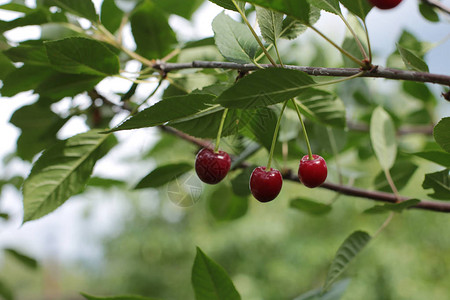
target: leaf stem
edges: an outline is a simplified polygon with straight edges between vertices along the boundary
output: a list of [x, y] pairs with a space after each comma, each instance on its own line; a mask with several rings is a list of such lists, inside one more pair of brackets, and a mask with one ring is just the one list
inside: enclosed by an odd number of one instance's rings
[[347, 27], [354, 38], [359, 48], [361, 53], [364, 57], [365, 59], [369, 59], [369, 58], [361, 42], [351, 26], [350, 25], [344, 16], [340, 13], [338, 15]]
[[285, 109], [289, 100], [286, 100], [283, 104], [280, 114], [278, 118], [273, 136], [271, 147], [269, 155], [268, 164], [267, 162], [266, 172], [269, 172], [271, 167], [272, 160], [275, 147], [278, 135], [278, 133], [281, 122], [282, 117]]
[[330, 142], [334, 157], [335, 165], [336, 163], [336, 168], [338, 175], [338, 180], [340, 185], [343, 185], [343, 177], [341, 172], [339, 160], [339, 155], [336, 140], [332, 130], [328, 125], [327, 127], [327, 131]]
[[372, 238], [373, 239], [379, 235], [382, 231], [382, 230], [386, 228], [392, 220], [395, 214], [394, 212], [390, 212], [389, 216], [387, 218], [383, 223], [378, 229], [375, 233]]
[[312, 160], [314, 159], [313, 156], [312, 152], [311, 147], [307, 133], [306, 128], [304, 124], [303, 119], [301, 115], [300, 111], [296, 102], [295, 99], [292, 98], [291, 100], [295, 108], [301, 124], [306, 143], [307, 146], [309, 159]]
[[145, 100], [140, 103], [130, 112], [130, 116], [134, 115], [142, 105], [146, 102], [152, 97], [154, 96], [161, 86], [164, 80], [165, 79], [161, 78], [158, 83], [155, 89], [153, 90], [149, 96], [145, 98]]
[[225, 108], [224, 112], [223, 112], [220, 124], [217, 135], [215, 148], [214, 151], [216, 153], [218, 152], [219, 148], [220, 141], [223, 129], [223, 128], [228, 111], [228, 108]]
[[371, 64], [372, 60], [372, 53], [370, 40], [369, 36], [368, 29], [365, 19], [364, 18], [363, 23], [366, 36], [367, 43], [369, 54], [369, 61]]
[[399, 193], [391, 176], [389, 169], [385, 169], [384, 172], [387, 180], [397, 200], [397, 202], [401, 202]]

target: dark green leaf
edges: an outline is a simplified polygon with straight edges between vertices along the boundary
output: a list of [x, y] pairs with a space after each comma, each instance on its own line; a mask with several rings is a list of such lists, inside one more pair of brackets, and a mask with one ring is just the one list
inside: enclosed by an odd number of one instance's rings
[[64, 203], [67, 199], [83, 190], [91, 174], [96, 161], [106, 154], [117, 142], [113, 135], [109, 134], [101, 134], [97, 131], [90, 131], [59, 142], [44, 152], [35, 163], [29, 176], [25, 181], [23, 187], [24, 218], [24, 222], [40, 218], [53, 211]]
[[32, 25], [40, 25], [49, 22], [49, 19], [48, 12], [44, 10], [40, 9], [36, 10], [34, 10], [31, 12], [22, 17], [12, 20], [8, 22], [0, 20], [0, 32], [2, 33], [9, 30], [19, 27], [22, 27]]
[[[224, 184], [220, 184], [217, 188], [208, 198], [208, 203], [209, 209], [211, 213], [216, 220], [223, 221], [235, 220], [245, 215], [248, 209], [248, 197], [238, 196], [232, 193], [230, 187]], [[248, 180], [247, 183], [248, 186]]]
[[331, 13], [339, 15], [341, 12], [338, 0], [308, 0], [308, 2], [312, 5], [316, 7], [324, 10]]
[[172, 164], [169, 164], [158, 167], [151, 172], [140, 181], [135, 187], [135, 189], [151, 188], [155, 188], [160, 187], [174, 180], [178, 177], [184, 174], [192, 169], [192, 165], [187, 163], [176, 163]]
[[105, 28], [109, 30], [111, 33], [115, 33], [120, 27], [124, 13], [123, 11], [119, 9], [115, 3], [115, 0], [104, 0], [101, 7], [101, 13], [100, 18], [101, 22]]
[[[304, 32], [308, 27], [301, 22], [294, 18], [289, 16], [287, 16], [283, 21], [281, 36], [280, 35], [281, 38], [290, 39], [294, 39]], [[320, 16], [320, 9], [319, 9], [315, 7], [311, 7], [310, 14], [309, 24], [312, 25], [316, 23], [319, 20]]]
[[409, 95], [415, 98], [427, 103], [434, 102], [436, 101], [434, 96], [431, 92], [427, 85], [423, 84], [425, 83], [410, 81], [404, 81], [402, 85], [404, 91]]
[[13, 63], [1, 52], [0, 53], [0, 81], [3, 81], [9, 73], [13, 72], [13, 71], [17, 69], [15, 68]]
[[192, 15], [199, 7], [204, 1], [202, 0], [178, 1], [180, 0], [153, 0], [161, 9], [170, 14], [175, 14], [185, 18], [186, 19], [190, 19]]
[[400, 213], [404, 210], [416, 205], [421, 202], [420, 200], [416, 199], [412, 199], [404, 201], [397, 203], [386, 203], [382, 205], [377, 205], [364, 211], [364, 213], [371, 214], [379, 214], [389, 212], [393, 212]]
[[429, 70], [428, 66], [423, 59], [418, 56], [418, 55], [407, 49], [398, 44], [397, 43], [397, 48], [400, 54], [403, 61], [408, 69], [421, 72], [429, 72]]
[[0, 9], [4, 10], [8, 10], [12, 11], [19, 12], [27, 14], [28, 13], [33, 12], [33, 9], [25, 5], [23, 5], [19, 3], [18, 3], [13, 2], [1, 5], [0, 4]]
[[311, 7], [307, 1], [308, 0], [281, 0], [277, 1], [267, 0], [249, 0], [247, 2], [278, 11], [295, 18], [302, 22], [302, 24], [310, 25], [310, 17]]
[[226, 9], [231, 10], [237, 11], [236, 7], [235, 6], [232, 1], [233, 0], [208, 0], [211, 2]]
[[95, 7], [91, 0], [50, 0], [52, 4], [58, 6], [67, 11], [71, 13], [87, 19], [94, 22], [98, 22], [98, 17], [95, 10]]
[[231, 61], [239, 63], [252, 63], [259, 48], [259, 46], [249, 29], [243, 24], [235, 21], [224, 13], [220, 13], [213, 21], [212, 26], [215, 36], [215, 42], [221, 54], [226, 58]]
[[433, 173], [426, 174], [425, 179], [422, 185], [423, 189], [433, 189], [434, 193], [427, 195], [435, 199], [442, 200], [450, 200], [450, 169], [445, 169], [445, 170]]
[[435, 151], [427, 151], [412, 153], [412, 155], [414, 155], [435, 163], [445, 167], [450, 168], [450, 154], [446, 152], [440, 151]]
[[366, 245], [371, 239], [370, 235], [365, 232], [361, 231], [355, 231], [345, 240], [338, 250], [334, 258], [328, 273], [324, 286], [323, 290], [327, 291], [340, 275], [345, 271], [349, 264], [356, 256]]
[[316, 289], [305, 293], [295, 298], [294, 300], [339, 300], [344, 294], [351, 280], [347, 278], [339, 281], [332, 285], [331, 287], [328, 291], [324, 292], [323, 292], [322, 288]]
[[40, 96], [55, 100], [59, 100], [65, 97], [73, 97], [85, 91], [90, 91], [105, 77], [103, 76], [79, 74], [55, 73], [47, 78], [41, 81], [35, 89], [35, 93], [39, 94]]
[[134, 116], [128, 119], [111, 131], [135, 129], [155, 126], [164, 124], [166, 122], [184, 118], [191, 117], [205, 111], [210, 111], [214, 102], [215, 97], [207, 94], [191, 94], [183, 96], [177, 96], [164, 99], [158, 102], [152, 106], [138, 113]]
[[108, 48], [104, 44], [92, 39], [77, 37], [73, 37], [55, 41], [50, 41], [45, 43], [48, 57], [54, 68], [64, 73], [83, 74], [97, 75], [99, 76], [119, 74], [120, 65], [118, 57]]
[[297, 198], [290, 201], [290, 207], [309, 214], [314, 215], [323, 215], [328, 213], [332, 210], [332, 206], [328, 205], [310, 200], [305, 198]]
[[[404, 161], [397, 161], [391, 169], [390, 173], [393, 180], [397, 189], [400, 190], [404, 188], [407, 184], [417, 169], [417, 166], [411, 162], [406, 160]], [[376, 177], [374, 183], [376, 190], [387, 192], [393, 192], [386, 178], [384, 172], [380, 172]]]
[[299, 95], [307, 88], [315, 84], [312, 78], [305, 73], [300, 71], [287, 69], [275, 68], [269, 68], [256, 71], [240, 80], [234, 85], [225, 91], [217, 98], [217, 102], [225, 107], [232, 108], [243, 108], [248, 109], [267, 106], [287, 100]]
[[175, 34], [169, 25], [167, 17], [161, 9], [154, 3], [152, 1], [146, 0], [139, 5], [130, 17], [130, 21], [133, 35], [137, 46], [137, 52], [145, 57], [151, 59], [162, 58], [169, 53], [177, 42]]
[[433, 8], [431, 5], [423, 2], [420, 2], [419, 5], [419, 10], [422, 16], [426, 19], [431, 22], [439, 22], [440, 19], [438, 14]]
[[196, 300], [237, 300], [241, 299], [231, 280], [225, 270], [219, 265], [204, 254], [201, 249], [197, 247], [197, 253], [192, 270], [192, 275], [191, 280], [195, 295]]
[[132, 295], [118, 296], [114, 296], [102, 297], [94, 296], [83, 293], [80, 294], [86, 299], [89, 300], [156, 300], [155, 298], [151, 298], [139, 296]]
[[37, 261], [34, 259], [16, 250], [7, 248], [3, 250], [13, 257], [24, 265], [30, 268], [31, 269], [37, 269], [38, 265]]
[[243, 170], [235, 177], [231, 180], [232, 188], [233, 193], [237, 196], [244, 197], [248, 197], [251, 193], [251, 192], [249, 188], [249, 183], [250, 177], [254, 169], [254, 167], [250, 167]]
[[125, 182], [120, 180], [111, 179], [98, 177], [90, 177], [87, 183], [87, 185], [91, 187], [108, 188], [115, 188], [113, 187], [121, 188], [125, 188], [126, 186]]
[[22, 45], [10, 48], [3, 53], [14, 62], [22, 62], [29, 65], [34, 65], [49, 66], [49, 62], [46, 51], [45, 47], [41, 45]]
[[280, 36], [282, 31], [283, 19], [283, 14], [275, 11], [257, 6], [256, 9], [257, 18], [261, 33], [265, 41], [269, 43], [275, 44], [277, 40]]
[[396, 158], [397, 152], [397, 146], [395, 134], [396, 130], [395, 129], [394, 124], [389, 114], [381, 107], [377, 107], [374, 111], [371, 118], [370, 129], [370, 135], [373, 149], [379, 162], [383, 169], [390, 169], [394, 164]]
[[10, 287], [5, 284], [1, 279], [0, 282], [0, 296], [3, 297], [4, 300], [15, 300], [14, 295]]
[[[361, 56], [360, 48], [359, 48], [357, 43], [356, 43], [354, 38], [349, 36], [344, 39], [343, 45], [342, 43], [342, 48], [351, 54], [355, 57], [357, 57]], [[346, 56], [347, 55], [342, 54], [343, 62], [344, 60], [344, 65], [347, 67], [351, 67], [355, 68], [360, 66], [358, 64]]]
[[47, 67], [37, 66], [32, 66], [25, 65], [9, 73], [3, 81], [3, 85], [1, 91], [2, 96], [7, 97], [12, 97], [21, 92], [27, 91], [36, 88], [39, 83], [49, 76], [54, 73], [51, 69]]
[[[9, 220], [9, 214], [5, 213], [0, 213], [0, 218], [5, 220]], [[1, 190], [1, 185], [0, 187], [0, 192]]]
[[348, 10], [357, 16], [364, 20], [372, 8], [372, 5], [370, 5], [369, 1], [365, 0], [339, 0]]
[[266, 107], [256, 109], [248, 110], [243, 110], [239, 124], [241, 125], [245, 125], [241, 131], [244, 135], [256, 141], [267, 149], [270, 150], [277, 121], [278, 117], [276, 113], [270, 108]]
[[438, 123], [434, 128], [434, 138], [441, 148], [450, 153], [450, 117], [446, 117], [442, 119], [438, 122]]

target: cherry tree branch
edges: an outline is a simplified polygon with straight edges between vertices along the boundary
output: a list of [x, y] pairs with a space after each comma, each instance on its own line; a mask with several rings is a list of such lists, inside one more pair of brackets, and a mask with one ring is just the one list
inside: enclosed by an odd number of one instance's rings
[[[402, 80], [433, 83], [450, 86], [450, 76], [441, 74], [437, 74], [396, 69], [378, 66], [370, 70], [364, 72], [360, 77], [366, 77], [381, 78], [397, 80]], [[209, 61], [195, 61], [187, 63], [168, 63], [161, 61], [157, 61], [151, 66], [155, 69], [165, 73], [172, 71], [186, 69], [193, 69], [197, 68], [206, 69], [212, 69], [216, 68], [225, 69], [233, 69], [243, 71], [250, 71], [258, 69], [257, 65], [249, 64], [240, 64], [231, 62]], [[361, 72], [361, 69], [355, 68], [337, 68], [311, 67], [288, 65], [284, 68], [302, 71], [312, 76], [350, 77]], [[265, 68], [275, 67], [269, 64], [262, 64], [261, 66]]]
[[[373, 191], [326, 182], [319, 187], [354, 197], [359, 197], [376, 201], [392, 203], [396, 203], [397, 199], [395, 194], [377, 191]], [[200, 147], [211, 148], [211, 143], [188, 135], [171, 127], [165, 126], [159, 126], [159, 128], [165, 132], [172, 134], [179, 137]], [[421, 202], [411, 208], [450, 213], [450, 202], [441, 202], [425, 201], [421, 200]], [[290, 170], [283, 171], [283, 179], [300, 183], [295, 173]], [[250, 167], [250, 163], [244, 162], [237, 167], [240, 168]], [[400, 201], [405, 201], [413, 198], [400, 196]]]
[[450, 8], [446, 6], [440, 2], [435, 0], [421, 0], [423, 3], [436, 8], [449, 15], [450, 15]]

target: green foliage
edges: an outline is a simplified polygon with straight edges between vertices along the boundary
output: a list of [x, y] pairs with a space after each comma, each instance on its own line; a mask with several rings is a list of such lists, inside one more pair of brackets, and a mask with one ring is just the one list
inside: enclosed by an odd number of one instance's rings
[[428, 195], [434, 199], [443, 200], [450, 200], [450, 169], [445, 169], [445, 170], [433, 173], [427, 174], [425, 175], [425, 179], [422, 185], [423, 189], [433, 189], [434, 193]]
[[176, 163], [160, 166], [155, 169], [142, 179], [135, 187], [135, 189], [152, 188], [156, 188], [164, 185], [176, 179], [180, 176], [184, 174], [192, 169], [192, 165], [187, 163]]
[[366, 0], [339, 0], [339, 2], [343, 4], [348, 10], [357, 16], [364, 20], [372, 8], [371, 4]]
[[122, 296], [104, 297], [99, 297], [90, 295], [83, 293], [81, 294], [85, 299], [90, 300], [156, 300], [155, 298], [151, 298], [138, 296]]
[[28, 256], [14, 249], [10, 249], [8, 248], [3, 250], [5, 251], [5, 252], [16, 259], [16, 260], [20, 262], [24, 265], [31, 269], [37, 269], [38, 267], [38, 263], [35, 259]]
[[234, 194], [231, 188], [224, 184], [220, 184], [217, 189], [212, 192], [208, 199], [208, 203], [210, 211], [212, 215], [216, 220], [223, 221], [228, 221], [237, 219], [244, 216], [247, 212], [249, 199], [245, 196], [242, 196]]
[[416, 205], [421, 201], [417, 199], [411, 199], [409, 200], [403, 201], [399, 203], [388, 203], [381, 205], [377, 205], [364, 211], [364, 213], [371, 214], [378, 214], [390, 212], [395, 212], [400, 213], [404, 210]]
[[434, 138], [441, 148], [450, 153], [450, 131], [448, 130], [450, 126], [450, 117], [446, 117], [442, 119], [441, 119], [438, 124], [434, 127]]
[[387, 112], [381, 107], [377, 107], [374, 111], [371, 118], [370, 129], [370, 136], [373, 148], [379, 163], [384, 170], [390, 169], [394, 164], [396, 158], [397, 152], [397, 146], [395, 134], [395, 129], [394, 124], [391, 118]]
[[297, 198], [290, 201], [290, 207], [309, 214], [314, 215], [323, 215], [328, 213], [331, 212], [332, 208], [330, 205], [328, 205], [310, 200], [305, 198]]
[[[390, 169], [390, 173], [393, 180], [397, 189], [400, 190], [404, 188], [407, 184], [411, 178], [418, 167], [413, 163], [409, 161], [405, 160], [396, 161], [392, 168]], [[393, 192], [385, 176], [384, 172], [380, 172], [375, 178], [374, 183], [375, 189], [386, 192]]]
[[49, 5], [54, 5], [58, 6], [67, 11], [71, 13], [87, 19], [94, 22], [98, 21], [98, 17], [96, 13], [95, 8], [91, 0], [80, 0], [76, 1], [66, 0], [49, 0]]
[[429, 69], [427, 64], [416, 54], [400, 45], [397, 45], [397, 48], [400, 54], [403, 61], [408, 69], [421, 72], [429, 72]]

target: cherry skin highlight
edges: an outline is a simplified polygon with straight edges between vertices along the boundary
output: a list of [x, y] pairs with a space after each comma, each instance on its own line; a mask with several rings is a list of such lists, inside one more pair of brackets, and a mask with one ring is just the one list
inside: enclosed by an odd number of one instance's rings
[[316, 187], [322, 184], [326, 180], [327, 174], [327, 166], [325, 160], [321, 156], [313, 154], [313, 160], [310, 160], [308, 155], [305, 155], [300, 161], [298, 172], [298, 176], [300, 181], [306, 186], [310, 188]]
[[270, 168], [270, 171], [266, 172], [266, 167], [258, 167], [253, 170], [250, 179], [249, 186], [252, 194], [258, 201], [263, 202], [267, 202], [271, 201], [276, 198], [281, 190], [282, 186], [282, 178], [281, 174], [278, 170]]
[[216, 154], [213, 150], [206, 148], [202, 148], [198, 153], [196, 157], [195, 165], [195, 169], [198, 176], [202, 181], [208, 184], [216, 184], [223, 180], [227, 174], [230, 168], [231, 164], [231, 159], [227, 153], [223, 151], [218, 151]]
[[370, 3], [374, 6], [380, 9], [391, 9], [395, 7], [401, 3], [403, 1], [401, 0], [369, 0]]

